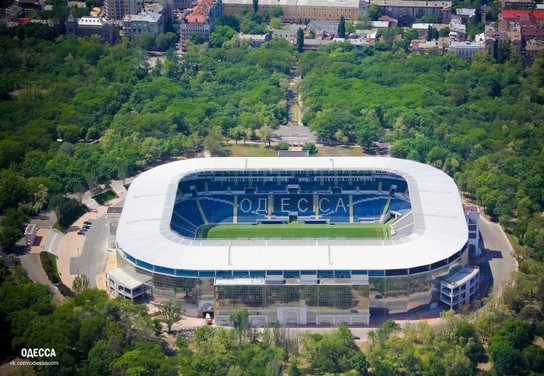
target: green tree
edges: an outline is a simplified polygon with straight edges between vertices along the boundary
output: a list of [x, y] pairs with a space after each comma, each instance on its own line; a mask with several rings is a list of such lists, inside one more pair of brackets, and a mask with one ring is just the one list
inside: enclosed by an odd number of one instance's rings
[[171, 333], [171, 329], [173, 324], [178, 321], [184, 316], [185, 312], [184, 306], [182, 302], [178, 300], [170, 299], [160, 304], [159, 309], [159, 316], [164, 323], [166, 323], [168, 333]]
[[308, 151], [310, 155], [314, 155], [318, 153], [318, 150], [316, 145], [314, 144], [316, 143], [307, 143], [303, 146], [303, 150], [304, 150]]
[[527, 365], [530, 370], [536, 372], [540, 372], [544, 371], [544, 349], [538, 345], [534, 344], [531, 344], [523, 350], [523, 354], [526, 360]]
[[216, 27], [223, 26], [227, 26], [237, 31], [240, 31], [240, 23], [238, 19], [233, 15], [222, 15], [214, 20], [214, 30]]
[[244, 138], [245, 134], [245, 129], [247, 129], [239, 125], [229, 130], [229, 134], [235, 141], [236, 146], [238, 141], [239, 140], [243, 138]]
[[366, 14], [370, 20], [375, 21], [376, 21], [383, 15], [377, 4], [371, 4], [366, 11]]
[[287, 374], [288, 372], [288, 376], [302, 376], [302, 374], [297, 365], [297, 362], [295, 358], [291, 358], [288, 369]]
[[72, 284], [72, 290], [77, 294], [78, 294], [89, 288], [90, 283], [89, 278], [85, 275], [79, 275], [74, 278], [74, 280]]
[[271, 147], [271, 142], [274, 131], [273, 130], [269, 125], [265, 124], [263, 126], [258, 129], [255, 133], [261, 140], [264, 144], [268, 143], [268, 147]]
[[204, 140], [204, 145], [207, 150], [214, 156], [221, 155], [225, 154], [225, 148], [223, 140], [223, 136], [220, 127], [213, 127], [208, 133]]
[[345, 38], [346, 34], [346, 27], [345, 20], [344, 16], [341, 16], [340, 19], [337, 30], [337, 36], [340, 38]]
[[273, 29], [281, 29], [282, 27], [282, 20], [279, 18], [274, 17], [270, 19], [270, 27]]
[[427, 41], [431, 41], [433, 38], [433, 27], [430, 25], [429, 24], [427, 31], [427, 38], [426, 36]]
[[251, 329], [249, 318], [249, 314], [246, 308], [242, 310], [235, 311], [230, 314], [229, 319], [232, 323], [235, 331], [238, 337], [238, 343], [241, 344], [243, 339], [247, 338], [248, 334]]
[[189, 36], [189, 41], [194, 44], [203, 44], [205, 40], [204, 39], [200, 34], [195, 32], [191, 32]]
[[236, 36], [236, 31], [230, 27], [226, 26], [220, 26], [216, 27], [212, 33], [210, 33], [209, 39], [209, 43], [211, 47], [222, 47], [223, 43], [231, 39], [235, 34]]
[[246, 144], [246, 140], [251, 139], [253, 135], [253, 130], [250, 128], [244, 128], [244, 131], [242, 135], [244, 145]]
[[493, 362], [494, 369], [498, 374], [503, 375], [520, 375], [525, 373], [525, 360], [521, 351], [520, 350], [509, 346], [505, 344], [503, 344], [490, 351], [491, 358]]
[[23, 233], [21, 229], [17, 227], [11, 226], [3, 226], [0, 233], [0, 245], [5, 252], [9, 253], [14, 251], [16, 243], [23, 237]]
[[358, 372], [360, 376], [365, 376], [369, 374], [368, 370], [369, 364], [366, 355], [362, 352], [360, 352], [355, 354], [355, 355], [352, 359], [352, 364], [354, 369]]
[[290, 146], [288, 142], [284, 141], [280, 141], [276, 146], [276, 150], [288, 150]]
[[112, 351], [105, 339], [100, 339], [95, 345], [89, 352], [85, 369], [86, 373], [90, 376], [101, 376], [109, 373], [109, 366], [113, 359], [112, 355]]
[[253, 11], [255, 14], [258, 13], [259, 3], [258, 5], [258, 0], [252, 0], [253, 6]]
[[297, 50], [299, 53], [304, 51], [304, 33], [302, 29], [300, 27], [297, 31]]

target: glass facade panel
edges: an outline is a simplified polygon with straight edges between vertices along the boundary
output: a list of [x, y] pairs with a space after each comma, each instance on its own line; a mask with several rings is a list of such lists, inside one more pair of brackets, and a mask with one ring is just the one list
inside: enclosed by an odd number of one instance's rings
[[306, 307], [309, 322], [315, 322], [316, 316], [322, 314], [337, 314], [343, 312], [347, 314], [367, 314], [369, 309], [369, 286], [341, 285], [314, 285], [310, 286], [300, 285], [272, 285], [250, 286], [233, 286], [215, 285], [216, 303], [215, 308], [216, 314], [227, 315], [234, 310], [247, 309], [253, 314], [266, 314], [269, 320], [276, 320], [278, 308], [285, 307]]

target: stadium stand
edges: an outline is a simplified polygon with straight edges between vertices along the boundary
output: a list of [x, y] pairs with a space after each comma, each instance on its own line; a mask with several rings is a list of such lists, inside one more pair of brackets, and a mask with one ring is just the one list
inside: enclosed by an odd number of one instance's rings
[[230, 174], [229, 176], [192, 175], [180, 181], [172, 221], [172, 228], [184, 236], [195, 237], [199, 227], [206, 224], [259, 223], [283, 223], [291, 217], [305, 223], [319, 223], [328, 222], [332, 224], [387, 221], [393, 211], [397, 215], [402, 215], [411, 210], [406, 181], [399, 177], [379, 174], [375, 175], [343, 174], [329, 176], [293, 173], [289, 176], [238, 176]]

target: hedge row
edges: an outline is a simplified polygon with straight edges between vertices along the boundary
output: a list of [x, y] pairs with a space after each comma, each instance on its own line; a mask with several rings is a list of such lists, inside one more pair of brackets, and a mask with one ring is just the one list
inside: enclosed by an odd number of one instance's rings
[[48, 252], [41, 252], [40, 257], [43, 268], [49, 280], [54, 284], [60, 283], [60, 277], [59, 277], [56, 265], [56, 257]]

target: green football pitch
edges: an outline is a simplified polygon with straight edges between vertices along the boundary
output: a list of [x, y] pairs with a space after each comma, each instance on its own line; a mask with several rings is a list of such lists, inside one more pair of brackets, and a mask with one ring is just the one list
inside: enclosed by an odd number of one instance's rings
[[273, 238], [278, 239], [326, 238], [354, 238], [381, 239], [389, 237], [390, 233], [389, 223], [383, 224], [307, 224], [296, 222], [292, 222], [287, 224], [259, 224], [251, 225], [245, 224], [213, 225], [201, 227], [198, 232], [197, 237], [201, 238], [216, 239], [232, 239], [243, 238], [248, 239], [252, 238], [267, 239]]

